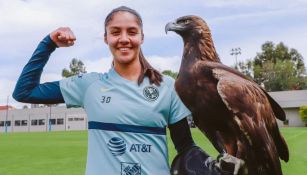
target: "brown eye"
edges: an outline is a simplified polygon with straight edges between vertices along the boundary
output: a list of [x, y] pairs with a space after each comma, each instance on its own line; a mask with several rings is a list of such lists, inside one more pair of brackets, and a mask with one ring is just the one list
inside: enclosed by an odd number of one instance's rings
[[112, 30], [111, 35], [116, 36], [120, 34], [120, 32], [118, 31], [113, 31]]
[[134, 31], [131, 31], [127, 33], [130, 35], [136, 35], [138, 33]]
[[129, 28], [131, 29], [128, 29], [127, 33], [129, 34], [127, 35], [134, 36], [138, 34], [138, 30], [134, 28]]
[[181, 19], [183, 20], [179, 20], [178, 23], [181, 24], [187, 24], [191, 21], [187, 19]]

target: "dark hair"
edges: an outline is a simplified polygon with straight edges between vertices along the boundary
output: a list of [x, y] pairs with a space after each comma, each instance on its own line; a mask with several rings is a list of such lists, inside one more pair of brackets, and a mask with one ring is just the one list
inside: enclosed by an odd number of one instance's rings
[[[138, 78], [138, 85], [140, 85], [143, 81], [145, 76], [147, 76], [149, 78], [150, 84], [154, 84], [158, 86], [159, 86], [162, 81], [162, 76], [160, 72], [153, 68], [145, 58], [141, 50], [140, 49], [139, 58], [141, 66], [141, 73], [139, 77]], [[112, 20], [113, 15], [118, 12], [128, 12], [136, 16], [138, 24], [140, 25], [142, 34], [143, 36], [143, 26], [142, 19], [138, 12], [133, 9], [130, 8], [125, 6], [120, 6], [120, 7], [113, 9], [107, 16], [104, 23], [105, 32], [104, 35], [105, 37], [107, 34], [106, 27], [108, 23]]]

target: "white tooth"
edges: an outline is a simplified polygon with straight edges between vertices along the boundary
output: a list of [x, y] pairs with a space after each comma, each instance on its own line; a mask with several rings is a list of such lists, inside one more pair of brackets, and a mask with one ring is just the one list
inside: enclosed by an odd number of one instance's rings
[[129, 49], [127, 48], [120, 48], [120, 51], [127, 51]]

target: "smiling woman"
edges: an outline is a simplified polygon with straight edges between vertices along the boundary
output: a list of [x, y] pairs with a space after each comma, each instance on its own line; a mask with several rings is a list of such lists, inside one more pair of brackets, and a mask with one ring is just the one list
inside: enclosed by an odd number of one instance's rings
[[173, 85], [174, 81], [168, 77], [164, 77], [149, 65], [141, 51], [141, 45], [143, 41], [142, 20], [138, 13], [132, 9], [125, 7], [120, 7], [110, 12], [105, 21], [105, 31], [104, 41], [108, 45], [113, 56], [113, 66], [108, 73], [92, 73], [76, 76], [59, 81], [40, 84], [40, 78], [43, 69], [53, 51], [58, 47], [69, 47], [74, 45], [76, 37], [69, 27], [62, 27], [52, 32], [40, 43], [25, 67], [16, 85], [13, 95], [17, 101], [29, 103], [61, 103], [65, 102], [68, 107], [82, 107], [87, 111], [88, 121], [88, 151], [86, 171], [87, 175], [114, 174], [169, 174], [166, 139], [166, 126], [170, 126], [172, 133], [176, 131], [183, 140], [173, 137], [178, 152], [194, 145], [188, 126], [186, 118], [190, 113], [178, 98]]

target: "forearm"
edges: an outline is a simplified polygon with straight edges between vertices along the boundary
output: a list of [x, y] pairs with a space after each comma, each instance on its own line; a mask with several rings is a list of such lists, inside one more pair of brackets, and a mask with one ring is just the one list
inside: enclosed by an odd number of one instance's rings
[[179, 153], [193, 146], [195, 146], [193, 139], [191, 135], [190, 129], [186, 118], [183, 119], [173, 124], [169, 125], [170, 132], [171, 138], [173, 142], [178, 153]]
[[171, 174], [181, 174], [190, 175], [199, 174], [222, 175], [231, 175], [238, 171], [244, 164], [244, 161], [243, 161], [228, 154], [221, 154], [217, 160], [213, 160], [212, 157], [199, 147], [195, 145], [191, 135], [190, 129], [187, 122], [186, 118], [178, 122], [169, 126], [170, 131], [172, 140], [178, 153], [174, 159], [171, 166]]
[[216, 170], [214, 165], [215, 163], [209, 155], [204, 151], [200, 148], [196, 146], [192, 138], [189, 126], [186, 117], [180, 121], [176, 123], [169, 126], [170, 131], [172, 140], [174, 144], [178, 154], [173, 161], [171, 167], [171, 174], [176, 174], [176, 173], [189, 175], [196, 174], [201, 174], [220, 175], [218, 171]]
[[43, 103], [45, 104], [60, 103], [64, 102], [62, 95], [60, 91], [59, 83], [58, 81], [49, 83], [39, 84], [41, 76], [43, 69], [49, 58], [52, 52], [56, 49], [56, 45], [52, 42], [49, 35], [43, 39], [39, 44], [37, 48], [34, 52], [28, 63], [24, 67], [20, 76], [16, 84], [13, 94], [14, 99], [20, 102], [31, 103]]

